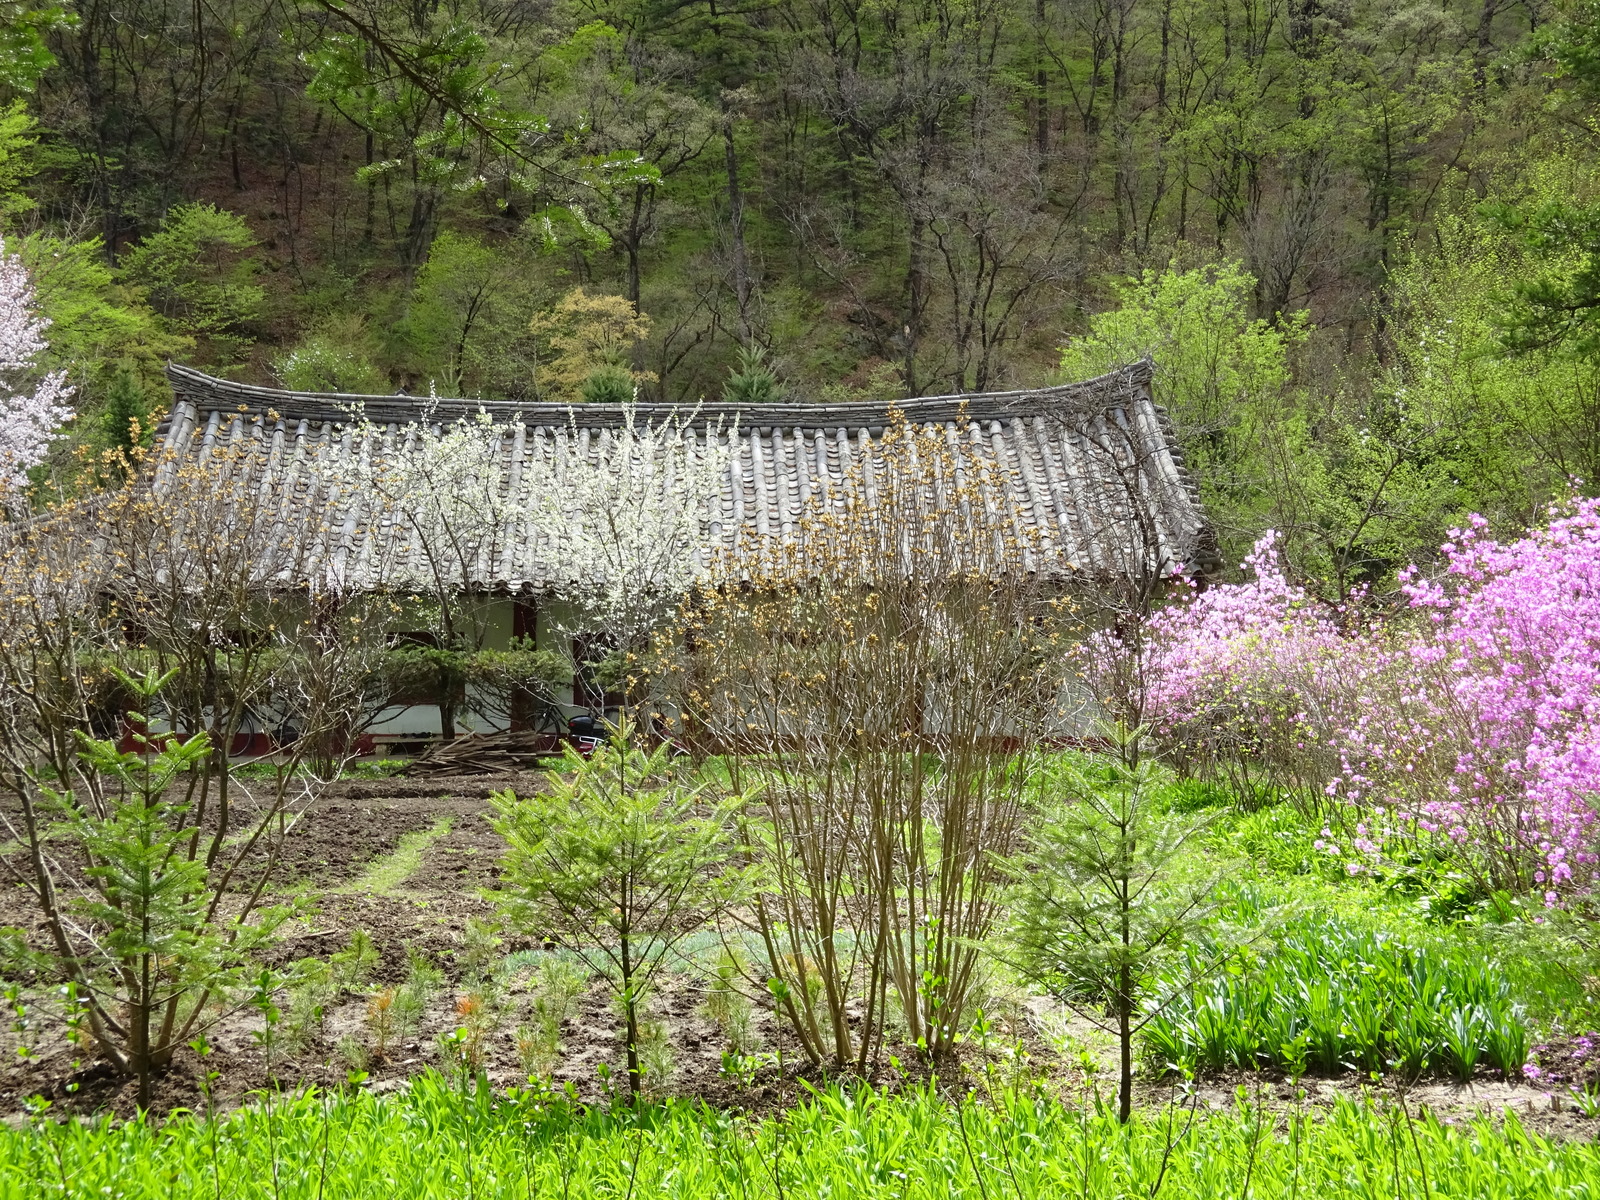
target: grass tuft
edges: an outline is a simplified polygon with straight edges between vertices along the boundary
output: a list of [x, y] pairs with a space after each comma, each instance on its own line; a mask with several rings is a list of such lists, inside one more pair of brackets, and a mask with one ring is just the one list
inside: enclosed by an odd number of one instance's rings
[[357, 879], [346, 885], [325, 889], [330, 894], [368, 893], [380, 895], [395, 892], [419, 867], [426, 851], [448, 833], [453, 819], [447, 816], [438, 819], [429, 829], [413, 831], [402, 835], [395, 850], [372, 861]]

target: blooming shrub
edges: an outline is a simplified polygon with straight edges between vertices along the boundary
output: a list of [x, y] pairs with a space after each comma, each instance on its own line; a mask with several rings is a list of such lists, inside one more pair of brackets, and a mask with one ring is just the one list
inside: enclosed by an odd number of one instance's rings
[[1325, 834], [1328, 852], [1348, 855], [1352, 871], [1382, 854], [1385, 838], [1419, 836], [1463, 860], [1487, 886], [1542, 890], [1550, 904], [1565, 890], [1588, 890], [1597, 875], [1596, 803], [1600, 795], [1600, 500], [1574, 500], [1553, 513], [1547, 525], [1505, 545], [1486, 536], [1484, 520], [1475, 517], [1443, 547], [1447, 569], [1435, 580], [1410, 569], [1401, 577], [1408, 610], [1386, 622], [1353, 622], [1351, 611], [1323, 608], [1286, 580], [1269, 534], [1247, 562], [1254, 579], [1205, 591], [1153, 618], [1148, 654], [1149, 712], [1155, 730], [1178, 756], [1217, 762], [1256, 758], [1308, 778], [1321, 775], [1326, 795], [1359, 808], [1352, 839]]
[[37, 365], [46, 348], [44, 332], [50, 322], [37, 314], [33, 285], [19, 257], [6, 251], [0, 240], [0, 486], [20, 485], [28, 470], [43, 459], [61, 424], [73, 415], [66, 403], [72, 393], [64, 371], [41, 372]]
[[1348, 611], [1327, 607], [1288, 580], [1280, 561], [1274, 532], [1266, 534], [1243, 563], [1253, 577], [1245, 583], [1213, 587], [1153, 616], [1146, 651], [1146, 715], [1168, 752], [1189, 770], [1234, 770], [1236, 785], [1256, 781], [1320, 795], [1336, 763], [1321, 731], [1341, 722], [1351, 688], [1351, 671], [1369, 639], [1341, 628]]
[[1427, 619], [1404, 648], [1418, 679], [1435, 685], [1406, 694], [1401, 730], [1406, 736], [1384, 755], [1368, 754], [1366, 761], [1394, 778], [1406, 774], [1424, 736], [1448, 757], [1436, 786], [1416, 795], [1418, 822], [1497, 857], [1509, 855], [1524, 884], [1544, 885], [1552, 902], [1560, 888], [1591, 885], [1595, 872], [1596, 801], [1600, 799], [1600, 499], [1571, 502], [1544, 527], [1506, 546], [1484, 536], [1485, 521], [1477, 516], [1446, 545], [1447, 570], [1440, 580], [1427, 580], [1410, 571], [1404, 581], [1411, 608]]

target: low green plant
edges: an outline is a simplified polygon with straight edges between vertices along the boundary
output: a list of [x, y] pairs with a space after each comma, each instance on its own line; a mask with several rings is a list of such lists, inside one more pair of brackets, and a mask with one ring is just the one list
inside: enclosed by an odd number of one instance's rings
[[[1294, 917], [1281, 924], [1271, 944], [1238, 950], [1226, 971], [1199, 978], [1182, 988], [1145, 1030], [1145, 1053], [1157, 1068], [1170, 1064], [1198, 1071], [1270, 1067], [1292, 1072], [1296, 1062], [1323, 1074], [1353, 1071], [1395, 1073], [1407, 1078], [1441, 1072], [1465, 1080], [1483, 1063], [1509, 1077], [1517, 1077], [1527, 1057], [1528, 1033], [1522, 1010], [1512, 999], [1508, 979], [1481, 955], [1443, 948], [1390, 932], [1370, 929], [1341, 916], [1317, 914]], [[1245, 896], [1228, 916], [1251, 920], [1256, 905]], [[1197, 959], [1208, 952], [1202, 947], [1189, 951]]]
[[336, 1046], [336, 1053], [339, 1059], [350, 1071], [365, 1072], [371, 1064], [374, 1055], [367, 1045], [352, 1035], [347, 1035], [340, 1038]]
[[675, 1068], [676, 1052], [664, 1022], [656, 1019], [646, 1019], [640, 1022], [638, 1039], [640, 1076], [646, 1093], [655, 1098], [665, 1098]]
[[1423, 1197], [1499, 1200], [1593, 1195], [1600, 1186], [1600, 1145], [1583, 1138], [1550, 1140], [1523, 1126], [1514, 1112], [1453, 1125], [1423, 1114], [1407, 1125], [1397, 1106], [1339, 1099], [1317, 1116], [1291, 1109], [1270, 1126], [1254, 1102], [1220, 1111], [1142, 1108], [1124, 1125], [1107, 1106], [1070, 1106], [1036, 1090], [951, 1101], [941, 1089], [912, 1087], [898, 1095], [828, 1084], [783, 1113], [759, 1118], [677, 1101], [636, 1111], [578, 1103], [546, 1088], [515, 1089], [494, 1101], [430, 1072], [402, 1093], [379, 1096], [360, 1088], [282, 1096], [221, 1114], [214, 1123], [191, 1113], [162, 1122], [94, 1120], [57, 1122], [45, 1114], [0, 1126], [0, 1196], [118, 1196], [128, 1200], [216, 1200], [219, 1180], [231, 1200], [388, 1200], [393, 1197], [670, 1196], [685, 1200], [758, 1195], [855, 1197], [861, 1200], [1057, 1199], [1077, 1196], [1209, 1200], [1227, 1197]]
[[443, 973], [426, 957], [413, 949], [407, 949], [408, 970], [406, 980], [395, 991], [393, 1006], [396, 1033], [402, 1037], [413, 1035], [419, 1028], [428, 1003], [443, 983]]
[[739, 879], [729, 864], [729, 827], [743, 796], [728, 797], [673, 759], [669, 745], [648, 752], [632, 744], [625, 725], [586, 759], [569, 746], [558, 770], [548, 773], [548, 789], [524, 798], [507, 791], [491, 797], [500, 817], [493, 824], [507, 842], [501, 905], [512, 927], [553, 940], [604, 983], [621, 1010], [630, 1094], [636, 1099], [643, 1087], [640, 1012], [657, 977], [677, 945], [711, 920], [732, 898]]
[[293, 965], [287, 990], [286, 1010], [279, 1032], [284, 1049], [290, 1053], [302, 1053], [322, 1034], [328, 1007], [336, 995], [332, 968], [328, 962], [315, 958], [305, 958]]
[[500, 956], [499, 952], [503, 942], [499, 921], [493, 918], [469, 917], [464, 925], [455, 959], [464, 979], [478, 985], [489, 979]]
[[551, 1039], [548, 1028], [537, 1022], [527, 1022], [517, 1026], [513, 1038], [519, 1064], [522, 1070], [530, 1079], [548, 1076], [554, 1068], [559, 1052], [559, 1036]]
[[1343, 883], [1349, 879], [1343, 861], [1317, 850], [1320, 826], [1309, 822], [1291, 805], [1282, 802], [1216, 820], [1209, 831], [1208, 842], [1213, 849], [1246, 857], [1268, 873], [1285, 876], [1312, 875], [1331, 883]]
[[759, 1045], [760, 1040], [754, 1026], [754, 1006], [740, 986], [745, 974], [741, 964], [730, 951], [724, 950], [710, 981], [702, 1007], [703, 1014], [716, 1025], [728, 1052], [741, 1057], [749, 1056]]
[[1591, 1119], [1600, 1118], [1600, 1084], [1590, 1082], [1580, 1087], [1569, 1089], [1569, 1095], [1574, 1106], [1584, 1116]]
[[589, 985], [589, 973], [575, 962], [551, 955], [535, 967], [530, 978], [532, 997], [531, 1021], [517, 1028], [516, 1039], [519, 1061], [529, 1075], [547, 1075], [554, 1067], [561, 1049], [561, 1032], [564, 1025], [576, 1012], [577, 1002]]
[[340, 779], [363, 780], [377, 780], [391, 778], [401, 773], [409, 764], [409, 759], [397, 757], [389, 757], [356, 761], [348, 764], [341, 771]]
[[1220, 870], [1194, 852], [1202, 821], [1162, 811], [1154, 796], [1160, 777], [1153, 763], [1141, 756], [1142, 732], [1117, 726], [1109, 731], [1118, 756], [1078, 761], [1064, 758], [1048, 786], [1052, 800], [1031, 834], [1028, 850], [1015, 865], [1016, 892], [1012, 959], [1018, 970], [1117, 1040], [1120, 1058], [1118, 1113], [1123, 1122], [1131, 1118], [1135, 1036], [1160, 1017], [1174, 990], [1165, 976], [1172, 961], [1199, 977], [1209, 972], [1222, 952], [1216, 947], [1185, 951], [1213, 908]]
[[397, 987], [391, 986], [374, 990], [368, 999], [365, 1012], [365, 1024], [370, 1037], [370, 1052], [372, 1060], [379, 1061], [386, 1059], [397, 1033], [396, 999], [399, 992]]
[[351, 934], [346, 947], [330, 956], [331, 983], [336, 992], [354, 991], [364, 984], [379, 964], [380, 956], [369, 934], [358, 927]]
[[440, 1035], [436, 1040], [436, 1048], [442, 1061], [458, 1077], [471, 1078], [481, 1072], [484, 1066], [486, 1043], [499, 1027], [500, 1015], [497, 1007], [480, 991], [468, 991], [458, 997], [454, 1008], [455, 1028]]

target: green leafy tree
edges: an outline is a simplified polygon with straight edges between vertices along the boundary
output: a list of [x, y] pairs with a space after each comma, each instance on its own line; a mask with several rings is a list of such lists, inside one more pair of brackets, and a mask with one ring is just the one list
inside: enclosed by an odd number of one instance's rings
[[[1514, 353], [1558, 349], [1575, 357], [1600, 361], [1600, 202], [1569, 190], [1537, 198], [1532, 204], [1489, 202], [1484, 211], [1519, 239], [1531, 258], [1545, 269], [1512, 282], [1500, 320], [1502, 346]], [[1592, 122], [1600, 108], [1600, 4], [1593, 0], [1577, 0], [1540, 40], [1559, 75], [1570, 83], [1580, 122]]]
[[0, 227], [9, 229], [21, 215], [33, 211], [38, 205], [24, 190], [24, 185], [36, 174], [37, 123], [22, 100], [16, 100], [0, 112]]
[[605, 238], [589, 238], [591, 246], [620, 255], [625, 265], [624, 295], [637, 309], [641, 303], [644, 252], [666, 231], [660, 218], [667, 186], [677, 180], [685, 184], [715, 131], [714, 109], [685, 93], [678, 75], [682, 62], [651, 39], [632, 43], [616, 27], [591, 21], [545, 52], [541, 64], [546, 70], [560, 122], [595, 163], [606, 164], [607, 170], [587, 172], [581, 194], [584, 215]]
[[547, 790], [521, 798], [507, 790], [491, 797], [499, 816], [493, 824], [507, 844], [501, 902], [510, 922], [521, 931], [549, 939], [575, 954], [613, 993], [622, 1012], [630, 1093], [637, 1098], [641, 1085], [641, 1008], [679, 943], [709, 921], [736, 896], [741, 876], [729, 867], [729, 827], [745, 796], [720, 794], [709, 779], [671, 761], [668, 744], [648, 752], [631, 743], [626, 727], [586, 758], [568, 746], [559, 770], [549, 773]]
[[12, 242], [34, 280], [40, 313], [50, 320], [49, 362], [67, 369], [79, 390], [80, 402], [92, 405], [123, 369], [131, 370], [146, 386], [157, 384], [164, 361], [184, 357], [193, 351], [194, 339], [170, 328], [147, 303], [140, 288], [119, 280], [108, 264], [100, 238], [76, 241], [39, 229]]
[[171, 210], [158, 228], [125, 253], [121, 267], [126, 278], [144, 289], [152, 305], [171, 330], [195, 339], [203, 355], [214, 362], [231, 362], [253, 339], [248, 327], [260, 316], [266, 291], [254, 281], [261, 262], [249, 252], [259, 244], [242, 217], [207, 203], [179, 205]]
[[372, 340], [361, 317], [346, 315], [332, 318], [275, 361], [274, 370], [285, 387], [298, 391], [335, 392], [363, 395], [385, 394], [393, 390], [390, 382], [374, 364]]
[[1235, 262], [1149, 272], [1113, 285], [1117, 306], [1091, 318], [1088, 331], [1062, 348], [1060, 368], [1065, 379], [1085, 379], [1147, 357], [1155, 362], [1154, 399], [1170, 411], [1179, 438], [1204, 491], [1208, 507], [1224, 533], [1229, 558], [1260, 533], [1269, 467], [1262, 454], [1261, 423], [1274, 422], [1281, 436], [1293, 437], [1296, 431], [1285, 418], [1294, 406], [1291, 355], [1306, 342], [1309, 330], [1303, 314], [1278, 326], [1248, 315], [1257, 280]]
[[1135, 1036], [1169, 1003], [1173, 989], [1163, 992], [1158, 979], [1214, 909], [1219, 872], [1190, 851], [1203, 822], [1162, 813], [1154, 799], [1155, 764], [1140, 757], [1138, 733], [1119, 729], [1114, 740], [1120, 753], [1116, 760], [1063, 764], [1054, 782], [1056, 797], [1035, 828], [1030, 848], [1016, 865], [1017, 893], [1014, 917], [1014, 957], [1022, 972], [1116, 1038], [1119, 1050], [1119, 1117], [1125, 1124], [1131, 1116]]
[[1306, 341], [1308, 330], [1303, 315], [1279, 327], [1248, 315], [1257, 281], [1237, 263], [1227, 262], [1190, 269], [1153, 270], [1112, 285], [1116, 306], [1091, 318], [1088, 332], [1063, 346], [1060, 369], [1066, 379], [1088, 378], [1147, 357], [1155, 362], [1154, 399], [1169, 409], [1184, 440], [1216, 469], [1237, 469], [1247, 449], [1239, 443], [1248, 430], [1246, 414], [1267, 405], [1282, 404], [1292, 384], [1291, 354]]
[[530, 315], [550, 299], [537, 264], [522, 238], [508, 245], [492, 246], [479, 237], [445, 230], [434, 241], [412, 289], [401, 333], [418, 372], [437, 382], [442, 394], [521, 397], [531, 393], [536, 349], [529, 323]]
[[[1503, 221], [1500, 196], [1485, 210], [1471, 192], [1444, 197], [1428, 244], [1418, 246], [1395, 266], [1389, 290], [1393, 352], [1376, 381], [1393, 414], [1416, 431], [1431, 427], [1430, 454], [1407, 468], [1395, 496], [1409, 495], [1414, 512], [1378, 511], [1371, 537], [1390, 540], [1389, 557], [1426, 558], [1470, 510], [1482, 513], [1503, 529], [1532, 522], [1543, 505], [1566, 492], [1573, 477], [1592, 481], [1600, 470], [1600, 357], [1575, 353], [1575, 345], [1512, 345], [1531, 331], [1507, 327], [1507, 283], [1538, 277], [1547, 260], [1527, 246], [1522, 232]], [[1591, 171], [1575, 176], [1570, 163], [1554, 156], [1535, 163], [1512, 185], [1519, 202], [1540, 210], [1556, 197], [1593, 188], [1598, 181]]]
[[1547, 28], [1543, 40], [1543, 48], [1557, 68], [1558, 75], [1568, 80], [1582, 99], [1589, 101], [1600, 101], [1600, 0], [1573, 0], [1566, 7], [1562, 17]]
[[1506, 228], [1517, 234], [1532, 258], [1546, 268], [1530, 278], [1514, 281], [1501, 319], [1503, 347], [1514, 353], [1560, 349], [1579, 358], [1600, 359], [1600, 205], [1584, 205], [1553, 199], [1528, 212], [1502, 205], [1491, 209]]
[[[1063, 373], [1080, 379], [1148, 354], [1155, 364], [1154, 398], [1167, 408], [1220, 540], [1223, 562], [1235, 562], [1266, 529], [1277, 529], [1295, 571], [1338, 598], [1358, 584], [1384, 585], [1403, 564], [1427, 557], [1471, 506], [1533, 511], [1509, 495], [1529, 482], [1527, 438], [1511, 434], [1506, 422], [1533, 421], [1532, 395], [1516, 400], [1530, 377], [1527, 368], [1505, 367], [1494, 345], [1486, 279], [1507, 269], [1503, 236], [1499, 248], [1481, 244], [1481, 223], [1444, 206], [1432, 246], [1405, 256], [1391, 275], [1390, 363], [1345, 387], [1311, 388], [1295, 380], [1294, 362], [1313, 332], [1302, 317], [1276, 325], [1248, 316], [1255, 279], [1235, 264], [1148, 273], [1117, 288], [1121, 307], [1094, 316], [1088, 333], [1063, 349]], [[1571, 448], [1580, 440], [1570, 428], [1548, 443]]]
[[43, 74], [57, 63], [45, 39], [51, 32], [72, 27], [78, 18], [62, 7], [51, 5], [35, 7], [24, 0], [8, 0], [0, 6], [0, 84], [18, 91], [32, 91]]

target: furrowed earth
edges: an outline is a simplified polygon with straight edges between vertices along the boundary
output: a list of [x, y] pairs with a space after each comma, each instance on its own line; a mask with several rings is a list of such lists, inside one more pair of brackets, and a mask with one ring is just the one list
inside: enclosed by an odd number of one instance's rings
[[[469, 990], [470, 922], [492, 922], [501, 842], [490, 825], [492, 791], [539, 788], [537, 773], [424, 780], [397, 778], [342, 780], [305, 812], [283, 849], [275, 875], [276, 897], [299, 905], [264, 965], [281, 970], [306, 957], [326, 959], [346, 948], [357, 929], [370, 937], [378, 959], [361, 984], [329, 1005], [322, 1026], [298, 1048], [269, 1055], [262, 1045], [263, 1015], [241, 998], [207, 1033], [209, 1058], [185, 1048], [157, 1079], [152, 1106], [156, 1113], [205, 1108], [204, 1076], [214, 1072], [210, 1104], [223, 1108], [245, 1103], [265, 1088], [348, 1086], [354, 1068], [340, 1049], [341, 1040], [370, 1043], [367, 1016], [371, 992], [405, 981], [409, 955], [428, 958], [444, 976], [415, 1031], [366, 1065], [360, 1085], [380, 1093], [405, 1087], [407, 1079], [444, 1061], [435, 1039], [458, 1027], [457, 1001]], [[702, 946], [667, 975], [652, 1008], [674, 1053], [665, 1093], [759, 1113], [791, 1104], [823, 1076], [804, 1064], [796, 1045], [758, 1003], [752, 1021], [766, 1055], [748, 1083], [731, 1078], [723, 1071], [724, 1038], [702, 1008], [716, 949]], [[132, 1115], [136, 1085], [66, 1038], [58, 995], [37, 979], [26, 982], [0, 1038], [0, 1114], [14, 1122], [24, 1118], [31, 1097], [45, 1097], [57, 1113]], [[1063, 1096], [1084, 1095], [1097, 1084], [1083, 1069], [1079, 1051], [1087, 1049], [1101, 1081], [1110, 1079], [1115, 1049], [1107, 1037], [1045, 998], [999, 995], [988, 1046], [971, 1041], [941, 1082], [954, 1090], [993, 1085], [1013, 1070], [1019, 1056]], [[1469, 1085], [1429, 1079], [1405, 1089], [1406, 1103], [1455, 1123], [1513, 1107], [1529, 1126], [1559, 1136], [1593, 1138], [1600, 1123], [1575, 1111], [1563, 1088], [1501, 1079], [1482, 1071]], [[554, 1083], [593, 1103], [625, 1084], [623, 1047], [610, 1000], [593, 981], [564, 1028]], [[497, 1015], [482, 1051], [485, 1074], [497, 1089], [527, 1083], [514, 1035], [531, 1007], [528, 964], [550, 948], [543, 940], [501, 929], [491, 955], [499, 965]], [[1376, 1087], [1362, 1075], [1302, 1080], [1303, 1098], [1279, 1075], [1236, 1072], [1195, 1083], [1192, 1102], [1217, 1109], [1243, 1099], [1281, 1109], [1301, 1103], [1317, 1108]], [[890, 1045], [876, 1065], [873, 1081], [889, 1088], [927, 1080], [912, 1046]], [[42, 936], [25, 891], [15, 883], [0, 895], [0, 923]], [[1563, 1077], [1600, 1077], [1600, 1056], [1580, 1037], [1562, 1042]], [[1173, 1082], [1144, 1078], [1138, 1092], [1142, 1105], [1191, 1102]]]

